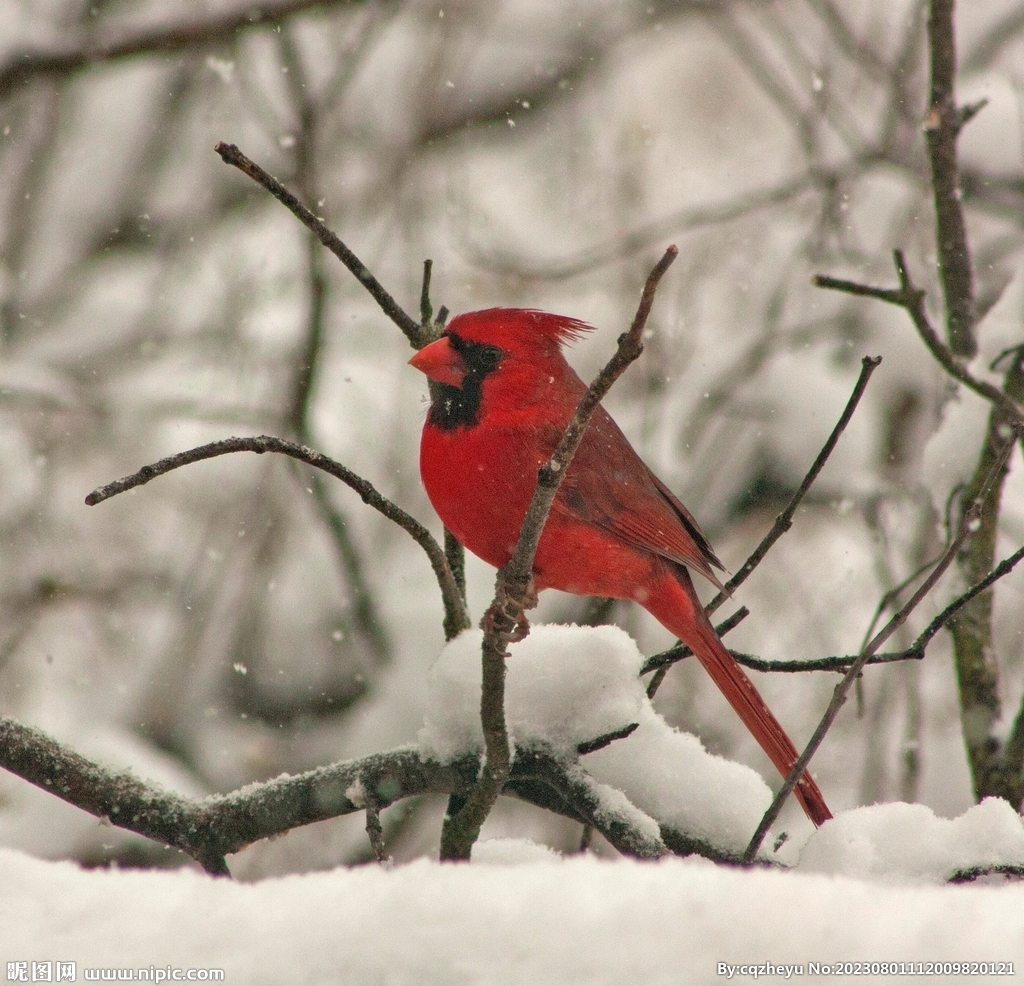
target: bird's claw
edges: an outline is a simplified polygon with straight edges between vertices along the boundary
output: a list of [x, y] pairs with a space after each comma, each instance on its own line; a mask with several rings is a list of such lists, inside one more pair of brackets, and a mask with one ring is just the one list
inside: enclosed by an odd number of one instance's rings
[[494, 605], [486, 613], [481, 625], [485, 632], [491, 627], [495, 626], [509, 633], [509, 642], [518, 642], [526, 638], [530, 631], [530, 625], [525, 612], [538, 604], [538, 595], [532, 575], [521, 595], [513, 594], [506, 586], [500, 589]]

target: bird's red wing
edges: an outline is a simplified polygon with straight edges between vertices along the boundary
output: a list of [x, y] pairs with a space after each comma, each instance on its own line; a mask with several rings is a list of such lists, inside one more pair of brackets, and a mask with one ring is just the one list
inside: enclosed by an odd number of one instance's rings
[[599, 405], [571, 465], [553, 509], [600, 527], [626, 542], [692, 568], [720, 588], [722, 584], [712, 569], [723, 568], [691, 514], [642, 461], [611, 417]]

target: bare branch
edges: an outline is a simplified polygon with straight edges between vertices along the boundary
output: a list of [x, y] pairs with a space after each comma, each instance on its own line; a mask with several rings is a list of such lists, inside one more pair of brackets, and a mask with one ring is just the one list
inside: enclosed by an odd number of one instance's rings
[[930, 0], [928, 30], [931, 76], [929, 110], [925, 125], [936, 217], [936, 242], [939, 261], [939, 273], [945, 300], [947, 319], [947, 341], [951, 351], [961, 357], [971, 357], [976, 353], [973, 269], [968, 245], [965, 219], [960, 192], [956, 139], [964, 120], [955, 100], [956, 52], [954, 29], [954, 0]]
[[[839, 672], [844, 672], [859, 659], [859, 655], [833, 656], [804, 660], [768, 660], [740, 652], [729, 651], [740, 664], [755, 670], [768, 673]], [[874, 654], [865, 663], [871, 665], [878, 665], [923, 659], [925, 653], [914, 646], [903, 651]]]
[[878, 288], [841, 279], [820, 275], [812, 279], [816, 286], [851, 294], [878, 299], [905, 308], [928, 349], [949, 375], [983, 398], [996, 405], [1013, 421], [1019, 430], [1024, 430], [1024, 412], [1018, 403], [992, 384], [975, 378], [957, 355], [941, 339], [929, 320], [925, 306], [925, 292], [913, 284], [903, 252], [895, 249], [894, 260], [901, 286], [897, 289]]
[[863, 357], [862, 370], [854, 389], [840, 418], [787, 507], [779, 514], [773, 526], [736, 574], [726, 584], [724, 588], [705, 608], [707, 613], [713, 613], [751, 574], [779, 538], [791, 528], [795, 514], [802, 500], [820, 473], [857, 408], [871, 375], [881, 362], [881, 357]]
[[511, 792], [522, 798], [525, 792], [534, 803], [543, 800], [543, 796], [527, 787], [529, 781], [539, 782], [558, 798], [546, 806], [593, 826], [605, 836], [620, 853], [636, 858], [655, 859], [669, 855], [669, 849], [661, 839], [654, 839], [634, 825], [634, 819], [626, 812], [609, 807], [599, 796], [595, 782], [579, 764], [567, 765], [542, 748], [517, 751], [515, 779], [510, 779]]
[[531, 575], [533, 559], [551, 505], [582, 438], [594, 410], [617, 379], [643, 351], [641, 339], [660, 279], [678, 255], [678, 248], [670, 246], [650, 274], [643, 290], [639, 306], [629, 331], [618, 339], [618, 347], [612, 358], [589, 387], [552, 456], [539, 472], [536, 492], [525, 517], [516, 549], [504, 569], [510, 588], [524, 592]]
[[946, 881], [951, 884], [960, 884], [969, 883], [986, 876], [1002, 876], [1007, 881], [1024, 879], [1024, 866], [1013, 864], [994, 864], [985, 866], [978, 866], [956, 870]]
[[817, 275], [812, 278], [812, 284], [817, 287], [833, 290], [853, 295], [873, 298], [902, 307], [907, 307], [908, 301], [901, 289], [893, 289], [881, 288], [825, 275]]
[[[0, 715], [0, 766], [55, 796], [114, 825], [184, 852], [214, 875], [230, 875], [224, 858], [255, 842], [310, 823], [363, 811], [367, 812], [367, 830], [377, 858], [386, 857], [379, 825], [379, 811], [395, 802], [428, 793], [439, 794], [466, 793], [473, 789], [480, 769], [478, 756], [470, 754], [444, 764], [423, 755], [417, 748], [406, 747], [248, 786], [245, 791], [196, 799], [168, 792], [127, 772], [113, 773], [81, 756], [40, 731]], [[518, 751], [510, 772], [508, 794], [594, 827], [621, 853], [640, 858], [658, 858], [670, 850], [635, 827], [629, 814], [608, 809], [596, 792], [595, 782], [578, 763], [566, 763], [551, 753], [536, 749]], [[684, 833], [669, 832], [673, 846], [686, 853], [698, 852], [716, 860], [725, 858], [718, 850]]]
[[350, 6], [354, 0], [283, 0], [283, 2], [265, 2], [257, 6], [246, 4], [235, 10], [186, 23], [174, 23], [164, 26], [146, 29], [118, 38], [89, 38], [77, 45], [61, 49], [13, 52], [0, 68], [0, 97], [6, 96], [15, 88], [40, 75], [65, 75], [99, 63], [116, 61], [140, 55], [169, 54], [231, 44], [240, 30], [263, 25], [272, 25], [312, 9], [322, 9], [334, 6]]
[[378, 863], [387, 864], [391, 862], [391, 858], [387, 852], [380, 820], [380, 810], [373, 799], [367, 801], [365, 812], [366, 816], [366, 827], [367, 835]]
[[[972, 599], [1011, 572], [1024, 557], [1024, 546], [1002, 561], [984, 578], [974, 585], [943, 609], [906, 650], [872, 654], [864, 664], [878, 665], [923, 659], [928, 645], [937, 633]], [[770, 660], [731, 650], [729, 652], [738, 663], [754, 670], [769, 673], [843, 672], [860, 659], [859, 655], [833, 656], [802, 660]], [[662, 670], [692, 655], [692, 651], [685, 645], [677, 644], [672, 648], [648, 658], [641, 670], [641, 675], [657, 670]], [[750, 612], [744, 607], [716, 627], [716, 631], [721, 638], [736, 626]]]
[[223, 851], [207, 838], [205, 832], [189, 832], [189, 817], [195, 809], [195, 802], [147, 784], [127, 772], [110, 772], [81, 756], [37, 730], [0, 715], [0, 763], [4, 768], [69, 803], [97, 817], [109, 819], [111, 823], [186, 852], [213, 875], [224, 875], [228, 872]]
[[580, 756], [595, 752], [608, 746], [614, 741], [628, 737], [639, 727], [639, 723], [633, 722], [624, 727], [578, 745], [577, 752]]
[[274, 452], [284, 454], [330, 474], [355, 490], [363, 501], [405, 530], [425, 550], [441, 590], [445, 611], [445, 632], [449, 639], [469, 624], [462, 594], [449, 566], [444, 552], [426, 528], [400, 507], [385, 497], [369, 482], [329, 457], [306, 447], [271, 436], [233, 437], [181, 452], [144, 467], [135, 473], [96, 489], [86, 497], [86, 504], [92, 506], [121, 493], [147, 483], [153, 479], [186, 465], [225, 454], [244, 451], [257, 453]]
[[1009, 573], [1024, 557], [1024, 546], [1001, 562], [985, 577], [947, 606], [928, 626], [917, 639], [913, 645], [914, 649], [923, 649], [938, 632], [955, 616], [958, 611], [972, 599]]
[[[686, 645], [678, 641], [672, 648], [653, 656], [646, 661], [640, 672], [640, 677], [653, 670], [656, 672], [647, 687], [648, 698], [653, 699], [670, 667], [677, 662], [693, 655], [693, 651]], [[717, 633], [720, 638], [732, 630], [749, 615], [749, 610], [745, 607], [741, 607], [715, 628]]]
[[402, 308], [362, 262], [323, 221], [308, 209], [287, 189], [276, 179], [241, 152], [237, 146], [220, 141], [215, 149], [225, 162], [236, 167], [262, 186], [283, 204], [305, 225], [313, 232], [327, 249], [334, 253], [367, 290], [387, 316], [401, 329], [414, 348], [420, 348], [430, 340], [429, 334]]
[[430, 287], [432, 271], [432, 260], [428, 258], [424, 260], [420, 302], [420, 324], [422, 328], [427, 328], [431, 323], [433, 316], [433, 310], [430, 298]]
[[831, 700], [822, 719], [803, 752], [797, 760], [754, 834], [744, 856], [744, 862], [751, 862], [787, 798], [804, 772], [845, 702], [850, 688], [868, 660], [895, 631], [902, 625], [917, 606], [929, 593], [955, 558], [962, 545], [972, 533], [980, 517], [983, 491], [994, 482], [1012, 449], [1011, 444], [1000, 460], [995, 464], [978, 496], [964, 512], [956, 535], [928, 577], [910, 599], [870, 641], [836, 686]]
[[987, 106], [989, 102], [988, 98], [983, 98], [973, 103], [965, 105], [959, 108], [956, 125], [958, 133], [975, 116], [983, 109]]

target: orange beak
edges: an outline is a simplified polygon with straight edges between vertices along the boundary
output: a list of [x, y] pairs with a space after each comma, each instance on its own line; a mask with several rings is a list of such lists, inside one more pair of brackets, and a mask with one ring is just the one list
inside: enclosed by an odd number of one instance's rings
[[442, 337], [423, 348], [409, 360], [409, 364], [425, 374], [430, 380], [456, 387], [461, 388], [468, 369], [461, 357], [452, 347], [447, 337]]

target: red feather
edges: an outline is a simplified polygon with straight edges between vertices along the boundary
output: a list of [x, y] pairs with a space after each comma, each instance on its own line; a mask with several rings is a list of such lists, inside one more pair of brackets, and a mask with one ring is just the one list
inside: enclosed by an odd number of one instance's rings
[[[423, 484], [442, 521], [469, 550], [497, 568], [508, 562], [536, 484], [538, 470], [551, 454], [587, 388], [561, 355], [561, 346], [590, 329], [584, 322], [532, 310], [492, 309], [453, 318], [442, 338], [423, 349], [409, 362], [432, 379], [432, 406], [422, 433], [420, 463]], [[720, 587], [714, 570], [722, 567], [691, 514], [642, 461], [611, 417], [599, 405], [560, 488], [536, 552], [534, 571], [536, 589], [555, 588], [576, 594], [635, 599], [676, 636], [688, 644], [780, 773], [786, 776], [798, 757], [794, 746], [741, 667], [726, 650], [703, 611], [689, 574], [690, 568]], [[816, 826], [832, 816], [814, 780], [805, 772], [795, 793]]]

